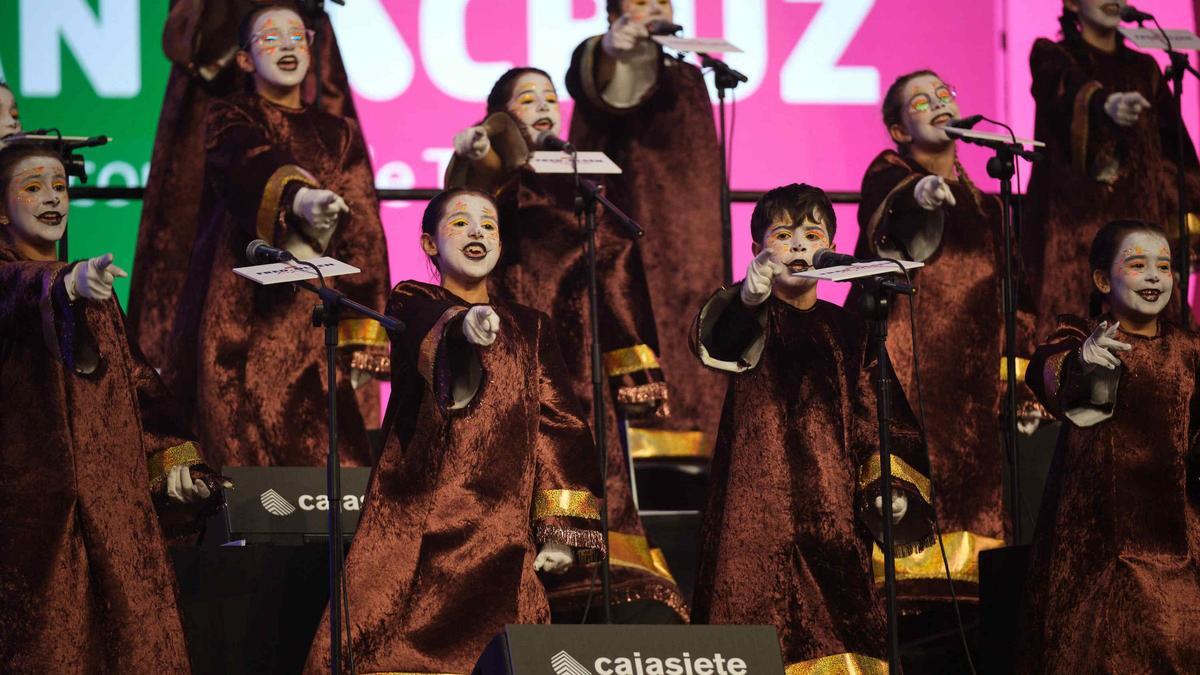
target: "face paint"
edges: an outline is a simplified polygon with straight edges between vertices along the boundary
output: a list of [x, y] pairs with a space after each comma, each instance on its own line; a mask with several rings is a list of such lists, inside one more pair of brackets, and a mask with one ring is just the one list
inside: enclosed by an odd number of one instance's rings
[[249, 50], [256, 77], [276, 88], [287, 89], [298, 87], [303, 81], [308, 71], [311, 59], [310, 48], [311, 32], [306, 30], [300, 17], [293, 11], [286, 9], [272, 9], [256, 17], [249, 45], [242, 47]]
[[768, 229], [761, 244], [763, 248], [769, 250], [773, 260], [785, 266], [789, 273], [777, 277], [774, 284], [802, 291], [816, 284], [816, 279], [792, 276], [791, 272], [802, 272], [811, 268], [813, 255], [820, 249], [831, 248], [830, 239], [825, 224], [806, 219], [800, 223], [795, 223], [788, 216], [784, 215], [777, 218]]
[[953, 142], [942, 128], [946, 122], [959, 117], [960, 113], [956, 100], [956, 92], [939, 78], [931, 75], [924, 75], [909, 80], [904, 87], [904, 105], [901, 117], [901, 125], [905, 134], [912, 139], [908, 142], [919, 147], [935, 149], [942, 148]]
[[1152, 319], [1165, 309], [1173, 289], [1173, 280], [1170, 251], [1167, 241], [1160, 235], [1148, 232], [1134, 232], [1124, 236], [1109, 271], [1110, 289], [1107, 298], [1115, 315], [1128, 316], [1142, 321]]
[[552, 82], [543, 75], [536, 73], [528, 73], [518, 78], [513, 86], [507, 108], [524, 126], [532, 139], [536, 141], [539, 135], [545, 131], [549, 131], [556, 136], [561, 136], [561, 119], [557, 93]]
[[1120, 25], [1120, 11], [1127, 4], [1126, 0], [1077, 0], [1080, 21], [1103, 31], [1113, 31]]
[[0, 229], [5, 229], [12, 240], [23, 243], [30, 248], [39, 249], [55, 243], [62, 237], [66, 226], [69, 209], [69, 200], [67, 192], [67, 176], [61, 161], [52, 157], [35, 156], [25, 158], [16, 164], [4, 196], [5, 213], [7, 221]]
[[644, 23], [655, 20], [673, 22], [673, 8], [671, 0], [623, 0], [621, 4], [621, 10], [635, 22]]
[[500, 254], [500, 240], [498, 218], [492, 203], [479, 195], [463, 194], [456, 197], [448, 204], [438, 225], [436, 241], [439, 269], [443, 280], [451, 279], [463, 286], [469, 286], [487, 277], [496, 265]]
[[0, 138], [2, 138], [18, 133], [22, 130], [17, 103], [13, 94], [7, 87], [0, 87]]

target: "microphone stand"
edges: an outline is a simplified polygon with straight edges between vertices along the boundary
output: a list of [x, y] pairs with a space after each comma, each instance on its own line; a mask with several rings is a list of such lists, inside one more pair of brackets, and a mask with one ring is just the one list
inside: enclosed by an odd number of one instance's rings
[[732, 282], [733, 275], [732, 260], [732, 233], [731, 200], [727, 161], [728, 153], [728, 144], [726, 132], [726, 92], [737, 87], [739, 83], [748, 82], [747, 77], [721, 60], [702, 52], [698, 52], [703, 67], [712, 69], [719, 102], [721, 175], [721, 204], [723, 259], [723, 277], [726, 283]]
[[577, 216], [582, 216], [587, 235], [588, 293], [591, 346], [590, 352], [593, 405], [594, 438], [598, 460], [603, 498], [599, 512], [602, 538], [605, 544], [605, 552], [600, 561], [600, 571], [604, 624], [611, 624], [611, 571], [609, 551], [608, 495], [607, 490], [608, 467], [606, 411], [604, 398], [605, 390], [600, 342], [596, 230], [596, 209], [598, 203], [604, 206], [633, 237], [642, 237], [644, 233], [640, 226], [605, 197], [597, 183], [581, 177], [578, 170], [577, 152], [568, 152], [572, 160], [572, 171], [576, 192], [575, 204]]
[[1019, 483], [1019, 458], [1017, 448], [1018, 431], [1017, 427], [1016, 338], [1016, 290], [1013, 246], [1013, 180], [1016, 156], [1032, 162], [1040, 158], [1036, 152], [1028, 151], [1019, 143], [961, 136], [960, 140], [992, 149], [996, 155], [987, 161], [987, 175], [1000, 181], [1000, 196], [1002, 208], [1002, 229], [1004, 268], [1002, 288], [1005, 338], [1006, 395], [1003, 410], [1003, 429], [1006, 454], [1010, 470], [1010, 515], [1014, 540], [1019, 544], [1022, 540], [1022, 525]]
[[876, 383], [881, 495], [883, 505], [882, 514], [883, 545], [888, 635], [888, 659], [890, 675], [901, 675], [898, 623], [894, 542], [894, 526], [891, 516], [892, 485], [890, 424], [891, 420], [891, 367], [886, 345], [888, 333], [888, 320], [893, 297], [897, 294], [913, 295], [916, 291], [911, 284], [882, 275], [864, 279], [861, 286], [864, 291], [861, 302], [862, 314], [868, 321], [877, 352], [877, 368]]
[[[338, 449], [336, 351], [338, 344], [338, 328], [343, 310], [378, 321], [391, 335], [402, 332], [405, 326], [401, 321], [379, 313], [346, 297], [343, 293], [327, 286], [317, 271], [322, 285], [317, 286], [305, 281], [292, 282], [293, 286], [305, 289], [317, 295], [322, 303], [313, 310], [312, 326], [325, 326], [325, 336], [327, 377], [328, 422], [327, 491], [330, 504], [328, 519], [328, 526], [330, 671], [334, 675], [341, 675], [341, 638], [344, 578], [344, 547], [341, 517], [342, 507], [340, 463]], [[345, 630], [350, 631], [348, 623]]]

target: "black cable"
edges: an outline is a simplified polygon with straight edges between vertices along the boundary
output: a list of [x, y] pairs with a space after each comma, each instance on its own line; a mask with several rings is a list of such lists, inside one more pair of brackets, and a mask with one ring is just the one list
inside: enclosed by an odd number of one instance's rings
[[594, 568], [589, 584], [589, 589], [585, 601], [584, 611], [579, 624], [586, 624], [591, 608], [595, 590], [595, 586], [600, 570], [600, 564], [597, 564]]
[[[930, 493], [935, 535], [938, 542], [946, 578], [950, 592], [960, 638], [972, 675], [977, 673], [966, 636], [965, 627], [962, 620], [959, 602], [950, 570], [938, 519], [934, 495], [934, 482], [932, 473], [932, 463], [930, 463]], [[929, 457], [922, 391], [921, 390], [917, 333], [913, 298], [908, 296], [910, 330], [912, 346], [913, 376], [917, 399], [921, 444], [927, 458]], [[908, 285], [913, 285], [909, 272], [900, 261], [892, 258], [881, 258], [895, 264], [902, 272]]]
[[306, 266], [312, 268], [317, 275], [322, 288], [327, 288], [326, 281], [319, 267], [308, 260], [292, 260], [296, 264]]
[[728, 131], [727, 135], [726, 164], [726, 183], [732, 186], [732, 167], [733, 163], [734, 135], [736, 127], [737, 103], [736, 88], [731, 88], [730, 93], [731, 111]]

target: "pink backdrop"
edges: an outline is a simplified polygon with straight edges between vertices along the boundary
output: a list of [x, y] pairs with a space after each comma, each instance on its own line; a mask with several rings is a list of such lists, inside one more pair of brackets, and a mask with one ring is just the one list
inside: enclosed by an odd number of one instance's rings
[[[961, 110], [1009, 121], [1019, 133], [1032, 134], [1033, 106], [1029, 96], [1027, 55], [1035, 37], [1056, 35], [1060, 2], [1052, 0], [676, 0], [676, 19], [688, 35], [723, 36], [746, 51], [728, 58], [752, 80], [737, 91], [731, 177], [734, 189], [764, 189], [796, 180], [835, 190], [856, 191], [868, 162], [889, 143], [879, 116], [883, 91], [898, 74], [931, 66], [958, 89]], [[373, 157], [379, 187], [439, 187], [454, 132], [482, 118], [486, 94], [499, 74], [512, 65], [534, 64], [554, 74], [566, 99], [562, 81], [573, 49], [583, 38], [604, 31], [603, 0], [350, 0], [344, 8], [329, 4]], [[422, 204], [389, 202], [384, 209], [393, 279], [426, 278], [430, 275], [416, 243]], [[1138, 7], [1157, 14], [1165, 26], [1194, 27], [1191, 0], [1143, 0]], [[739, 275], [749, 258], [747, 226], [751, 205], [734, 205], [735, 272]], [[960, 154], [969, 173], [983, 189], [998, 189], [984, 171], [987, 151], [967, 145]], [[838, 249], [851, 250], [857, 235], [856, 206], [839, 206]], [[1192, 80], [1185, 118], [1195, 127], [1198, 83]], [[821, 296], [840, 302], [845, 286], [827, 285]], [[564, 119], [570, 115], [570, 101], [564, 101]]]

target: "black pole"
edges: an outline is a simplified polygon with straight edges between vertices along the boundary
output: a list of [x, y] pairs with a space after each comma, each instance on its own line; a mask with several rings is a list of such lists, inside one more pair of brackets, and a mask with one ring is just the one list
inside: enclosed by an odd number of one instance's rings
[[1016, 358], [1016, 304], [1014, 268], [1012, 244], [1013, 240], [1012, 216], [1014, 211], [1012, 181], [1015, 170], [1015, 155], [1011, 147], [997, 147], [995, 156], [988, 161], [987, 167], [988, 175], [999, 180], [1002, 211], [1001, 227], [1003, 243], [1004, 270], [1002, 287], [1005, 339], [1006, 393], [1003, 411], [1003, 431], [1006, 454], [1010, 469], [1010, 516], [1014, 542], [1018, 544], [1022, 542], [1022, 522], [1020, 500], [1020, 465], [1017, 446], [1018, 431], [1016, 413], [1017, 405]]
[[1176, 266], [1180, 276], [1181, 318], [1180, 326], [1187, 327], [1191, 324], [1189, 291], [1191, 266], [1190, 261], [1190, 234], [1187, 219], [1188, 211], [1185, 170], [1184, 166], [1186, 137], [1182, 112], [1182, 102], [1183, 80], [1188, 68], [1188, 59], [1186, 55], [1171, 50], [1169, 52], [1172, 64], [1167, 73], [1173, 83], [1173, 104], [1175, 116], [1174, 125], [1175, 129], [1177, 154], [1176, 163], [1177, 214], [1178, 220], [1179, 246], [1175, 254]]
[[720, 138], [720, 170], [723, 266], [723, 277], [725, 285], [731, 283], [733, 278], [732, 253], [732, 226], [730, 194], [730, 189], [728, 175], [728, 156], [726, 122], [726, 88], [722, 86], [718, 77], [717, 90], [719, 102]]

